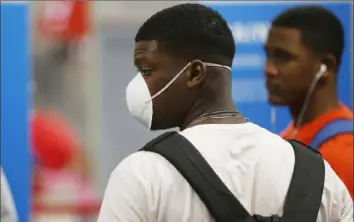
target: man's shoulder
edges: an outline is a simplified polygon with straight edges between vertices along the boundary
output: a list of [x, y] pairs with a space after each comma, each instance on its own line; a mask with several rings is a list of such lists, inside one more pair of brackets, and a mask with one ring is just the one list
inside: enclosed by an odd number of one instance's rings
[[[341, 149], [341, 147], [352, 147], [354, 143], [353, 139], [354, 137], [354, 133], [342, 133], [344, 134], [339, 134], [332, 137], [326, 141], [321, 145], [319, 149], [324, 149], [331, 148], [335, 147]], [[325, 147], [327, 148], [324, 148]]]
[[131, 154], [122, 160], [111, 174], [116, 174], [123, 171], [128, 172], [139, 177], [142, 176], [156, 175], [156, 177], [159, 173], [163, 173], [170, 168], [171, 164], [163, 157], [157, 153], [146, 151], [138, 151]]
[[322, 206], [325, 210], [327, 215], [331, 215], [331, 219], [338, 221], [343, 218], [344, 212], [349, 211], [348, 207], [352, 208], [352, 200], [347, 188], [328, 163], [329, 162], [325, 161], [325, 181], [322, 200]]
[[324, 189], [332, 193], [333, 193], [337, 194], [342, 192], [345, 187], [343, 183], [339, 178], [330, 165], [326, 160], [324, 160], [325, 170], [325, 184]]
[[154, 165], [157, 163], [162, 162], [160, 161], [164, 158], [163, 157], [156, 153], [142, 150], [135, 152], [124, 158], [118, 166], [123, 167], [145, 167], [150, 165]]

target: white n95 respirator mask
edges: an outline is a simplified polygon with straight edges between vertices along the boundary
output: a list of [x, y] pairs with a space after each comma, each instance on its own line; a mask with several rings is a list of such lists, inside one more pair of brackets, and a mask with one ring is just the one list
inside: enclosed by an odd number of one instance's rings
[[[126, 89], [126, 98], [128, 109], [131, 115], [146, 127], [150, 130], [151, 129], [153, 114], [153, 99], [160, 95], [162, 93], [182, 74], [191, 63], [189, 63], [179, 72], [178, 72], [176, 76], [160, 90], [154, 95], [151, 95], [147, 84], [143, 76], [140, 72], [134, 77], [128, 85]], [[204, 63], [204, 65], [211, 67], [219, 67], [229, 69], [231, 72], [231, 68], [226, 66], [210, 63]]]
[[128, 85], [126, 89], [126, 98], [128, 109], [131, 115], [149, 129], [151, 128], [153, 109], [150, 92], [142, 74], [139, 72], [131, 81]]

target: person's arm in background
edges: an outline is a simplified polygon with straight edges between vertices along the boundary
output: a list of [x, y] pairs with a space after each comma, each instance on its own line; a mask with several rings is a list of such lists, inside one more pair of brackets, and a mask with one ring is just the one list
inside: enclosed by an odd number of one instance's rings
[[8, 183], [3, 171], [1, 167], [1, 222], [17, 222], [18, 220], [17, 213], [12, 197], [10, 189], [8, 185]]
[[339, 135], [325, 142], [319, 149], [323, 157], [331, 166], [336, 173], [346, 186], [352, 198], [354, 193], [353, 178], [354, 173], [353, 170], [354, 166], [353, 157], [353, 135], [344, 134], [346, 135]]

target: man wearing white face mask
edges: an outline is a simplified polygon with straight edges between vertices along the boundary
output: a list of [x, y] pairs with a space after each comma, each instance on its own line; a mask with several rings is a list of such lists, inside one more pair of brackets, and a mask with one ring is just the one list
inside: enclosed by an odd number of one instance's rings
[[[197, 4], [182, 4], [158, 12], [143, 24], [136, 35], [134, 57], [135, 65], [140, 71], [129, 84], [126, 91], [128, 108], [132, 116], [151, 130], [157, 130], [179, 127], [181, 132], [162, 136], [147, 144], [142, 151], [132, 154], [121, 162], [111, 175], [104, 197], [98, 221], [103, 222], [149, 221], [154, 222], [191, 222], [264, 221], [265, 217], [273, 215], [268, 221], [282, 216], [293, 221], [337, 221], [350, 221], [353, 213], [349, 193], [328, 164], [324, 163], [318, 154], [303, 148], [307, 155], [297, 153], [290, 143], [262, 128], [247, 121], [237, 110], [231, 95], [231, 67], [235, 51], [234, 39], [226, 21], [215, 11], [205, 6]], [[305, 201], [297, 202], [292, 198], [284, 204], [288, 191], [295, 185], [291, 185], [293, 172], [296, 178], [306, 178], [300, 183], [315, 182], [318, 186], [298, 186], [306, 192], [296, 196], [302, 197], [306, 196]], [[318, 173], [309, 175], [305, 171], [313, 173], [311, 162], [308, 169], [304, 168], [300, 170], [303, 174], [299, 175], [298, 164], [293, 167], [300, 154], [317, 164]], [[312, 210], [313, 220], [300, 220], [298, 212], [307, 215], [307, 208]], [[306, 202], [314, 193], [316, 198]], [[159, 146], [160, 155], [154, 149]], [[299, 208], [292, 211], [290, 205]], [[316, 190], [305, 190], [310, 187]], [[165, 147], [161, 144], [170, 144]], [[295, 196], [289, 192], [291, 197]]]

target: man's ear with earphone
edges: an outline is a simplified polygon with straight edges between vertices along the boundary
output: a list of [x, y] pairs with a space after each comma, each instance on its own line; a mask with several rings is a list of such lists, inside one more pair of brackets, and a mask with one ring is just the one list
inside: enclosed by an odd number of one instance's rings
[[327, 66], [325, 64], [321, 64], [320, 68], [317, 74], [316, 74], [315, 78], [318, 79], [322, 78], [324, 74], [327, 70]]

